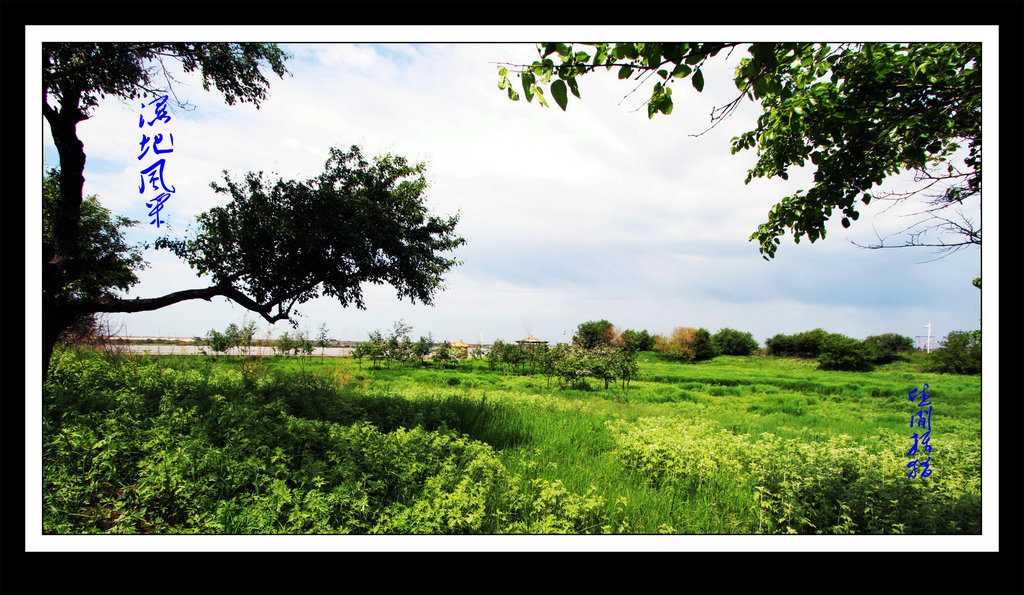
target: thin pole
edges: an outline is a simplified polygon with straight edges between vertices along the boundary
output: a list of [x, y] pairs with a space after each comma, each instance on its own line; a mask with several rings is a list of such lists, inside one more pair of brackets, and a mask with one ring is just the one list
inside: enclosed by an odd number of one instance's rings
[[931, 322], [929, 321], [928, 325], [924, 325], [928, 330], [927, 341], [926, 352], [930, 354], [930, 350], [931, 330]]

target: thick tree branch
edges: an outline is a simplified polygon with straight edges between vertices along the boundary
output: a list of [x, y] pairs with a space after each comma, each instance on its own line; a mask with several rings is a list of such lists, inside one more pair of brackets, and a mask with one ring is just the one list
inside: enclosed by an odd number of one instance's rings
[[195, 299], [201, 299], [209, 301], [214, 297], [222, 296], [228, 298], [249, 310], [258, 313], [268, 322], [272, 324], [278, 321], [288, 319], [288, 311], [282, 311], [278, 307], [278, 313], [272, 314], [273, 304], [265, 305], [258, 303], [233, 286], [221, 284], [201, 289], [192, 289], [175, 292], [156, 298], [140, 298], [132, 299], [112, 298], [95, 302], [75, 304], [74, 308], [84, 313], [114, 313], [131, 313], [155, 310], [184, 301]]

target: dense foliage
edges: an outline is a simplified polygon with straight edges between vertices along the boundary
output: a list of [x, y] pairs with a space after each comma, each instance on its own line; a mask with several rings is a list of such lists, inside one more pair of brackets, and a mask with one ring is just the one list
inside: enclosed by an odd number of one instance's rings
[[[752, 486], [757, 502], [757, 532], [777, 532], [787, 534], [821, 534], [950, 533], [978, 531], [978, 495], [968, 496], [979, 484], [980, 476], [959, 478], [966, 481], [965, 491], [931, 491], [920, 483], [906, 481], [899, 470], [905, 465], [904, 437], [890, 430], [881, 431], [878, 440], [859, 444], [843, 434], [819, 441], [784, 439], [768, 434], [755, 441], [751, 435], [733, 433], [701, 420], [646, 418], [630, 423], [620, 420], [608, 423], [615, 436], [617, 452], [623, 463], [653, 484], [696, 489], [727, 480]], [[975, 444], [951, 456], [980, 464], [980, 452]]]
[[711, 333], [704, 328], [700, 328], [695, 332], [693, 347], [695, 361], [701, 361], [711, 359], [717, 355], [717, 351], [713, 343]]
[[927, 371], [940, 373], [963, 374], [980, 374], [982, 366], [982, 353], [981, 330], [973, 331], [951, 331], [941, 344], [941, 348], [932, 352], [926, 368]]
[[872, 353], [869, 347], [862, 341], [839, 334], [834, 333], [826, 336], [821, 342], [819, 355], [817, 359], [820, 368], [824, 370], [869, 371], [873, 368]]
[[637, 331], [630, 329], [626, 329], [620, 333], [616, 341], [612, 344], [634, 351], [650, 351], [654, 349], [655, 343], [654, 337], [646, 330]]
[[822, 343], [829, 333], [819, 328], [809, 331], [788, 335], [780, 333], [766, 340], [766, 344], [769, 354], [780, 356], [815, 358], [820, 354]]
[[912, 338], [893, 333], [884, 333], [886, 334], [869, 336], [864, 339], [864, 344], [870, 349], [872, 361], [877, 364], [886, 364], [896, 360], [899, 354], [908, 352], [914, 349], [914, 343]]
[[579, 324], [576, 332], [572, 340], [573, 344], [584, 349], [593, 349], [600, 346], [611, 346], [616, 337], [614, 330], [614, 325], [610, 322], [604, 319], [597, 321], [589, 321]]
[[[141, 247], [128, 245], [123, 231], [139, 222], [112, 213], [101, 205], [96, 194], [83, 198], [80, 207], [80, 218], [75, 246], [82, 269], [77, 279], [67, 281], [58, 287], [43, 287], [43, 302], [69, 313], [65, 328], [70, 332], [66, 334], [68, 339], [87, 337], [95, 331], [96, 317], [94, 312], [76, 310], [74, 304], [115, 298], [119, 291], [126, 291], [138, 283], [137, 272], [146, 268], [147, 264], [143, 259]], [[55, 256], [55, 222], [61, 191], [59, 169], [51, 168], [44, 174], [42, 198], [42, 249], [45, 259]]]
[[739, 331], [729, 328], [723, 328], [713, 335], [712, 340], [717, 353], [723, 355], [734, 355], [743, 356], [750, 355], [759, 349], [759, 344], [753, 337], [752, 333]]
[[[869, 371], [877, 365], [889, 364], [902, 359], [913, 350], [913, 342], [911, 338], [894, 333], [870, 336], [862, 341], [819, 329], [791, 335], [779, 333], [766, 341], [769, 355], [809, 358], [816, 358], [822, 370]], [[949, 334], [942, 347], [930, 355], [924, 370], [931, 372], [955, 374], [979, 374], [981, 370], [981, 342], [980, 331], [954, 331]]]

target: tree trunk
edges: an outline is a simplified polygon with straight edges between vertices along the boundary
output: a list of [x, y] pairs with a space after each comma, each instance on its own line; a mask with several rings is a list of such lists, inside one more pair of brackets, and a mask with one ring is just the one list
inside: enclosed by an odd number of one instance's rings
[[45, 383], [53, 350], [61, 333], [74, 321], [74, 314], [57, 302], [58, 295], [67, 284], [79, 278], [83, 257], [78, 240], [78, 230], [83, 196], [84, 172], [86, 157], [83, 144], [77, 136], [77, 123], [85, 118], [80, 109], [78, 101], [80, 93], [67, 91], [64, 95], [59, 112], [43, 101], [43, 112], [50, 126], [53, 139], [58, 152], [61, 165], [60, 176], [61, 187], [53, 222], [53, 244], [44, 248], [44, 259], [42, 263], [42, 378]]
[[45, 299], [42, 310], [42, 365], [41, 370], [43, 383], [47, 380], [53, 350], [62, 332], [70, 326], [73, 319], [65, 312], [61, 311], [51, 304], [47, 304]]
[[52, 137], [60, 159], [60, 193], [54, 215], [53, 226], [54, 241], [50, 260], [44, 263], [44, 291], [48, 286], [57, 289], [78, 278], [82, 256], [77, 239], [83, 197], [84, 171], [86, 157], [83, 144], [77, 135], [77, 123], [85, 118], [78, 104], [79, 92], [66, 92], [59, 112], [43, 101], [43, 112], [50, 127]]

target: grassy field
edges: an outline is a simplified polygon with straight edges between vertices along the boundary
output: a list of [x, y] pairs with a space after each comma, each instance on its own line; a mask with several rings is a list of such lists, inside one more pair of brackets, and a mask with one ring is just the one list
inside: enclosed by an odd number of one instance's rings
[[[414, 364], [378, 370], [350, 358], [204, 358], [193, 356], [130, 357], [69, 350], [58, 354], [43, 396], [44, 532], [49, 533], [142, 533], [637, 534], [670, 533], [939, 534], [980, 533], [980, 376], [921, 374], [913, 356], [866, 373], [818, 371], [813, 360], [723, 356], [697, 364], [672, 363], [653, 353], [640, 354], [642, 376], [626, 391], [591, 380], [591, 390], [566, 390], [544, 377], [491, 373], [482, 361], [444, 370]], [[910, 418], [917, 408], [907, 393], [927, 383], [932, 405], [930, 478], [908, 478], [907, 451], [913, 444]]]

